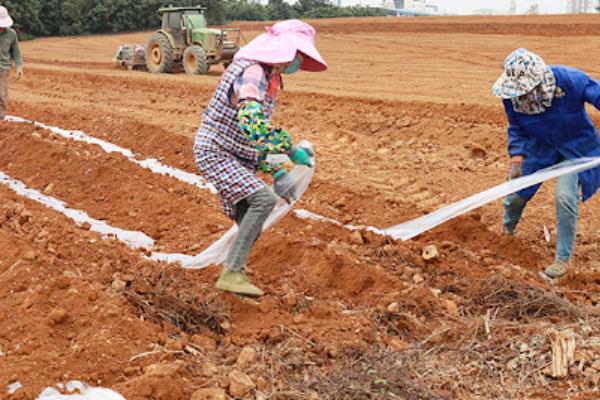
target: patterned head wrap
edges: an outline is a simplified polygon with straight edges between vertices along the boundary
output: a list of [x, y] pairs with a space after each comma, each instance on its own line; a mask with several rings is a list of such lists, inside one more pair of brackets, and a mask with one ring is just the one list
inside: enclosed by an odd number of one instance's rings
[[510, 99], [516, 112], [531, 114], [538, 114], [544, 112], [546, 108], [550, 107], [556, 90], [556, 81], [553, 72], [546, 65], [542, 58], [535, 54], [523, 48], [519, 48], [510, 54], [506, 59], [504, 65], [504, 71], [493, 86], [492, 91], [495, 96], [505, 99]]

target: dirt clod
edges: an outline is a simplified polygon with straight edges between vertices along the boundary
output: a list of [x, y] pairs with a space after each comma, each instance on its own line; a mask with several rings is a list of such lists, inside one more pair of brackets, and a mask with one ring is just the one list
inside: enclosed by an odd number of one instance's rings
[[118, 277], [112, 281], [111, 286], [114, 290], [120, 291], [124, 290], [127, 285], [127, 282], [122, 280]]
[[396, 314], [400, 312], [400, 304], [399, 306], [398, 302], [393, 302], [388, 305], [387, 310], [391, 313], [392, 313]]
[[241, 351], [237, 359], [237, 367], [243, 370], [248, 368], [252, 366], [256, 361], [257, 357], [257, 353], [255, 349], [249, 346], [245, 346]]
[[43, 193], [47, 195], [51, 195], [54, 191], [54, 183], [50, 183], [44, 188]]
[[439, 258], [439, 253], [436, 246], [432, 245], [427, 245], [429, 246], [424, 247], [422, 251], [422, 256], [424, 260], [429, 261]]
[[351, 233], [350, 238], [351, 243], [358, 245], [364, 245], [364, 239], [360, 231], [356, 230]]
[[250, 378], [249, 376], [237, 370], [232, 370], [228, 376], [229, 380], [229, 388], [228, 390], [231, 396], [236, 397], [241, 397], [245, 395], [255, 388], [255, 384]]
[[219, 369], [217, 366], [210, 362], [206, 362], [202, 364], [201, 368], [201, 372], [202, 376], [209, 378], [215, 376], [219, 373]]
[[176, 376], [179, 371], [181, 370], [185, 363], [179, 362], [175, 362], [173, 363], [168, 363], [154, 364], [150, 365], [145, 368], [144, 373], [147, 377], [167, 377]]
[[60, 324], [66, 321], [68, 317], [67, 313], [64, 309], [60, 308], [55, 308], [50, 311], [49, 316], [48, 316], [51, 323], [55, 325]]

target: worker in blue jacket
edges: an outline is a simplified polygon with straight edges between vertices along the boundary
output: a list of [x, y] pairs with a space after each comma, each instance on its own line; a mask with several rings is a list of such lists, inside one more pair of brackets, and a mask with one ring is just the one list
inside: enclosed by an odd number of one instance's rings
[[[583, 157], [600, 157], [600, 141], [597, 131], [585, 109], [585, 103], [590, 103], [600, 109], [600, 84], [580, 70], [563, 66], [547, 66], [539, 56], [525, 49], [517, 49], [505, 59], [505, 71], [493, 86], [493, 95], [502, 98], [509, 123], [508, 132], [508, 150], [510, 157], [508, 180], [530, 174], [563, 161]], [[544, 273], [551, 278], [558, 278], [565, 275], [574, 250], [578, 217], [578, 206], [580, 194], [583, 201], [589, 199], [600, 186], [600, 167], [578, 173], [558, 177], [556, 189], [557, 243], [555, 262], [545, 268]], [[506, 234], [513, 235], [527, 203], [535, 194], [541, 185], [535, 185], [507, 197], [504, 202], [504, 229]]]

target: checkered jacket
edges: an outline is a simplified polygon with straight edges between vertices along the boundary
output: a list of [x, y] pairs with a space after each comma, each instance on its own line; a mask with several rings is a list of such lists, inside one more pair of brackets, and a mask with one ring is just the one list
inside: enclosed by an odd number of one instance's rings
[[[203, 121], [196, 135], [194, 147], [194, 155], [196, 164], [202, 175], [215, 186], [221, 198], [222, 205], [225, 212], [230, 218], [235, 219], [235, 204], [264, 187], [264, 183], [256, 176], [259, 152], [238, 127], [237, 107], [229, 103], [235, 81], [241, 76], [245, 69], [257, 63], [245, 60], [235, 60], [226, 70], [221, 78], [216, 90], [203, 115]], [[266, 119], [270, 119], [275, 109], [275, 99], [267, 96], [263, 104]]]

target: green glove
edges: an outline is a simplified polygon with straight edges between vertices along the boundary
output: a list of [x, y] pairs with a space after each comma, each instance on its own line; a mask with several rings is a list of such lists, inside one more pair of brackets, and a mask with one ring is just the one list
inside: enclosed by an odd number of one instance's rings
[[275, 193], [280, 197], [284, 199], [288, 204], [291, 204], [298, 199], [295, 190], [294, 184], [289, 174], [283, 169], [282, 169], [272, 173], [275, 180], [273, 188]]
[[299, 165], [303, 165], [307, 166], [311, 168], [313, 167], [311, 159], [314, 155], [313, 151], [310, 148], [300, 147], [293, 145], [288, 155], [290, 159], [294, 164]]

